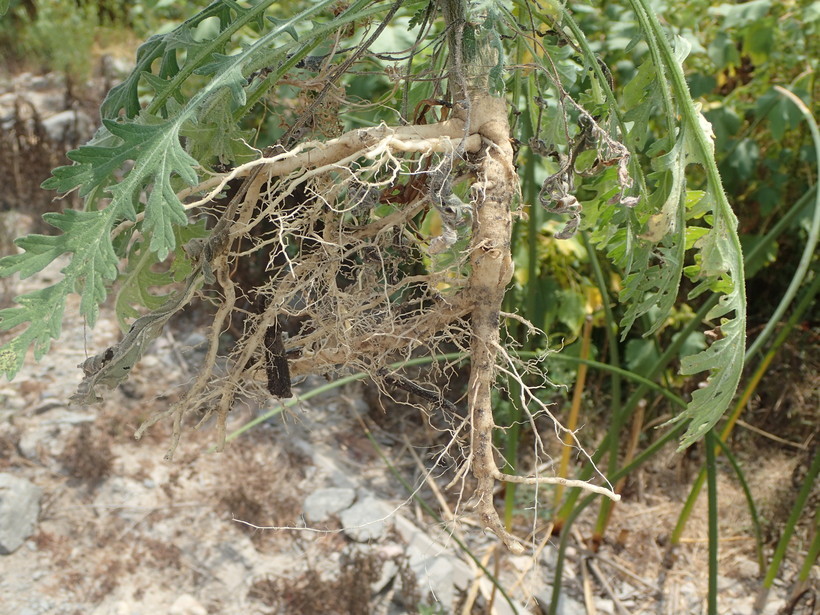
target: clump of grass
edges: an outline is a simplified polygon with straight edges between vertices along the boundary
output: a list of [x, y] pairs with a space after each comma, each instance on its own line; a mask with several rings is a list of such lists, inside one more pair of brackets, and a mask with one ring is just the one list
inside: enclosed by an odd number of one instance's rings
[[111, 441], [108, 435], [92, 429], [90, 425], [83, 424], [76, 435], [68, 442], [59, 458], [63, 467], [71, 477], [81, 481], [92, 487], [96, 486], [111, 474], [113, 463], [115, 456], [111, 449]]
[[[372, 586], [380, 577], [384, 562], [375, 552], [354, 551], [343, 555], [338, 574], [330, 578], [311, 568], [294, 579], [274, 578], [266, 577], [253, 582], [248, 597], [259, 601], [271, 608], [270, 613], [286, 612], [293, 613], [324, 613], [328, 615], [366, 615], [373, 612], [373, 601]], [[398, 575], [401, 587], [392, 599], [413, 610], [418, 603], [417, 584], [415, 577], [406, 565], [400, 565]]]

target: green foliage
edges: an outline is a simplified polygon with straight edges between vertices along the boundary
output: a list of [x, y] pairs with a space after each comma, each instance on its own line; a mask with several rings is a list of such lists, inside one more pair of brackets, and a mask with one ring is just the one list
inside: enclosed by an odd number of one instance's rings
[[[281, 78], [334, 31], [377, 15], [386, 9], [366, 0], [355, 2], [331, 20], [319, 19], [335, 4], [330, 0], [312, 3], [299, 14], [273, 18], [265, 16], [275, 3], [269, 0], [247, 7], [219, 0], [166, 33], [153, 36], [139, 48], [135, 71], [109, 93], [102, 106], [103, 126], [91, 142], [68, 155], [74, 165], [56, 169], [44, 187], [65, 192], [77, 189], [86, 200], [85, 210], [48, 217], [63, 235], [19, 239], [23, 253], [0, 260], [0, 275], [30, 275], [63, 254], [72, 255], [63, 280], [50, 290], [18, 298], [19, 306], [0, 312], [3, 330], [29, 323], [28, 329], [3, 349], [3, 371], [11, 378], [20, 366], [26, 348], [32, 344], [40, 357], [59, 330], [56, 320], [70, 291], [82, 294], [81, 312], [92, 325], [109, 286], [119, 276], [122, 286], [115, 306], [122, 321], [138, 315], [137, 307], [157, 309], [168, 296], [149, 291], [185, 277], [156, 271], [167, 258], [182, 272], [185, 258], [179, 246], [199, 234], [183, 232], [190, 219], [177, 193], [184, 187], [196, 185], [214, 164], [230, 164], [253, 151], [242, 144], [240, 122]], [[535, 67], [517, 106], [527, 110], [530, 135], [525, 139], [543, 180], [540, 201], [577, 194], [578, 211], [593, 243], [610, 256], [622, 279], [621, 298], [626, 305], [621, 324], [623, 338], [636, 323], [650, 317], [643, 335], [658, 333], [672, 312], [684, 271], [694, 283], [691, 300], [708, 291], [725, 294], [708, 318], [721, 322], [723, 339], [681, 362], [685, 373], [708, 372], [710, 385], [696, 392], [685, 417], [693, 420], [685, 444], [700, 436], [720, 415], [732, 397], [742, 366], [744, 302], [739, 246], [735, 238], [736, 222], [723, 193], [713, 159], [714, 146], [709, 126], [690, 100], [680, 67], [690, 47], [679, 37], [673, 47], [643, 2], [633, 3], [639, 24], [624, 52], [643, 44], [644, 57], [618, 99], [592, 48], [567, 12], [529, 14], [559, 34], [545, 36], [543, 48], [523, 48]], [[465, 23], [488, 67], [490, 89], [499, 93], [507, 88], [505, 66], [510, 64], [503, 36], [531, 6], [523, 1], [470, 3]], [[544, 289], [554, 288], [558, 309], [529, 315], [545, 326], [558, 322], [575, 332], [590, 304], [589, 280], [581, 284], [538, 274], [547, 267], [533, 267]], [[692, 164], [700, 166], [707, 180], [698, 193], [686, 187]], [[721, 12], [732, 28], [752, 27], [747, 12]], [[423, 100], [432, 94], [422, 82], [410, 84], [404, 100]], [[136, 241], [112, 243], [112, 232], [124, 224]], [[422, 24], [421, 2], [404, 7], [409, 19]], [[570, 46], [556, 19], [566, 23], [576, 38]], [[633, 151], [631, 160], [620, 139]], [[575, 220], [560, 235], [569, 235]], [[525, 288], [537, 278], [522, 281]]]
[[[554, 383], [570, 385], [579, 361], [610, 373], [610, 430], [592, 462], [609, 455], [608, 477], [613, 481], [626, 472], [618, 468], [620, 430], [649, 389], [680, 406], [685, 403], [668, 390], [682, 382], [671, 370], [679, 359], [681, 375], [705, 380], [675, 420], [688, 424], [680, 446], [687, 446], [711, 430], [731, 402], [742, 373], [746, 338], [745, 272], [735, 213], [728, 203], [724, 184], [744, 222], [745, 244], [764, 247], [772, 270], [781, 251], [802, 236], [798, 216], [789, 213], [792, 232], [759, 239], [809, 186], [816, 155], [798, 126], [801, 114], [770, 85], [779, 80], [810, 106], [815, 88], [816, 58], [810, 45], [820, 22], [818, 2], [802, 6], [758, 0], [741, 4], [694, 2], [691, 11], [672, 11], [673, 4], [633, 0], [593, 8], [579, 3], [490, 0], [467, 3], [405, 2], [374, 47], [351, 67], [324, 55], [361, 44], [359, 26], [374, 32], [394, 4], [364, 0], [342, 4], [331, 0], [300, 4], [296, 16], [272, 0], [245, 5], [221, 0], [152, 37], [138, 49], [135, 70], [109, 93], [101, 108], [103, 126], [91, 142], [68, 155], [75, 164], [57, 169], [45, 188], [78, 192], [86, 200], [84, 209], [45, 216], [62, 235], [18, 238], [20, 253], [0, 259], [0, 276], [31, 276], [59, 258], [70, 257], [60, 282], [18, 298], [17, 306], [0, 311], [0, 330], [17, 333], [0, 351], [0, 371], [12, 379], [30, 347], [38, 360], [59, 335], [67, 294], [80, 294], [82, 314], [92, 326], [112, 284], [118, 287], [114, 306], [123, 329], [136, 318], [105, 371], [97, 372], [74, 399], [94, 402], [96, 384], [120, 384], [168, 319], [209, 280], [207, 270], [186, 248], [214, 238], [198, 213], [180, 199], [217, 169], [254, 159], [262, 148], [285, 136], [325, 141], [351, 127], [433, 123], [442, 117], [460, 87], [484, 87], [509, 101], [521, 181], [520, 206], [512, 250], [517, 269], [504, 309], [521, 314], [544, 331], [534, 333], [510, 318], [509, 338], [523, 343], [519, 357], [541, 357]], [[445, 276], [469, 274], [470, 264], [464, 256], [472, 237], [465, 213], [445, 251], [419, 256], [412, 265], [441, 276], [436, 300], [457, 292]], [[511, 473], [515, 471], [517, 446], [528, 409], [519, 403], [531, 366], [520, 383], [513, 378], [495, 392], [497, 423], [511, 426], [500, 434]], [[446, 3], [463, 9], [467, 60], [480, 59], [481, 75], [459, 75], [439, 44], [447, 33], [432, 9]], [[406, 236], [436, 236], [449, 223], [432, 207], [415, 215], [390, 250], [407, 255]], [[394, 183], [368, 215], [382, 219], [402, 213], [411, 186]], [[590, 314], [603, 330], [593, 356], [610, 364], [578, 359], [578, 332]], [[353, 105], [313, 109], [318, 97], [335, 83], [337, 66], [344, 68], [339, 91], [351, 101], [377, 103], [361, 112]], [[677, 424], [626, 468], [636, 467], [684, 427]], [[547, 403], [556, 394], [544, 388], [545, 375], [533, 376], [534, 402]], [[464, 181], [451, 196], [467, 211], [470, 195]], [[312, 109], [314, 125], [291, 132], [305, 109]], [[701, 328], [712, 328], [716, 339], [708, 344]], [[390, 51], [413, 49], [398, 62]], [[345, 211], [340, 215], [354, 222], [359, 212]], [[570, 522], [586, 503], [561, 518]], [[443, 85], [448, 74], [465, 83]], [[630, 394], [622, 400], [621, 377]], [[546, 352], [565, 345], [560, 355]]]
[[[750, 248], [750, 272], [759, 272], [761, 255], [766, 252], [768, 268], [749, 283], [760, 288], [752, 307], [756, 317], [769, 318], [772, 302], [789, 281], [792, 290], [794, 263], [772, 247], [777, 244], [799, 251], [809, 225], [796, 223], [802, 202], [811, 201], [815, 156], [805, 148], [808, 133], [796, 131], [798, 112], [772, 90], [772, 83], [789, 83], [810, 108], [818, 64], [810, 42], [817, 32], [811, 6], [776, 3], [723, 4], [715, 13], [732, 17], [727, 29], [722, 18], [706, 18], [709, 2], [695, 2], [684, 12], [671, 3], [653, 5], [673, 31], [693, 46], [686, 63], [688, 85], [715, 133], [714, 143], [692, 144], [698, 150], [713, 150], [734, 209], [739, 213], [745, 246]], [[574, 9], [584, 31], [597, 33], [591, 43], [606, 65], [612, 67], [615, 87], [638, 106], [640, 124], [626, 125], [636, 139], [628, 144], [645, 156], [667, 155], [671, 142], [653, 151], [653, 142], [677, 133], [664, 128], [672, 114], [662, 112], [661, 88], [647, 89], [646, 85], [656, 78], [645, 68], [655, 61], [650, 48], [635, 31], [633, 16], [622, 3], [607, 3], [601, 11]], [[714, 182], [708, 170], [685, 163], [685, 178], [689, 186], [685, 198], [686, 233], [684, 275], [693, 276], [694, 291], [685, 300], [696, 310], [702, 303], [706, 286], [697, 274], [705, 268], [718, 273], [725, 266], [738, 268], [724, 249], [722, 224], [735, 224], [727, 209], [716, 218], [706, 210], [716, 207], [714, 190], [703, 190], [704, 182]], [[630, 368], [654, 377], [678, 354], [669, 351], [688, 338], [711, 306], [711, 324], [719, 324], [735, 338], [733, 356], [742, 343], [736, 315], [712, 298], [706, 299], [692, 321], [685, 310], [658, 328], [651, 303], [644, 303], [649, 312], [632, 320], [633, 327], [647, 331], [654, 326], [653, 340], [627, 340], [625, 359]], [[601, 222], [610, 222], [612, 216], [585, 201], [585, 213], [590, 213], [588, 231], [598, 244], [609, 245], [613, 261], [626, 269], [631, 251], [629, 232], [601, 228]], [[688, 353], [704, 359], [683, 365], [689, 372], [719, 363], [716, 357], [727, 347], [704, 346], [700, 333]], [[660, 180], [671, 177], [655, 164], [647, 178], [656, 212], [666, 203], [672, 181], [662, 190]], [[713, 390], [734, 389], [730, 376], [741, 371], [738, 363], [712, 377]], [[609, 454], [618, 456], [618, 399], [613, 378], [613, 421], [605, 440], [617, 442]], [[730, 301], [737, 285], [729, 284], [725, 276], [717, 274], [707, 288], [724, 292], [721, 302]], [[568, 525], [589, 502], [590, 497], [579, 506], [571, 499], [558, 515], [558, 521]], [[622, 406], [625, 413], [631, 412], [648, 391], [641, 385]], [[641, 208], [650, 201], [636, 205], [637, 221], [652, 221]], [[689, 409], [698, 408], [708, 415], [699, 391]], [[658, 351], [657, 341], [675, 340], [663, 354]], [[611, 481], [625, 474], [616, 467], [607, 474]], [[637, 458], [643, 461], [651, 456], [654, 444]], [[602, 534], [609, 516], [602, 512], [603, 523], [596, 529]], [[759, 12], [753, 21], [743, 14], [750, 9]], [[640, 106], [646, 95], [653, 97], [652, 105]], [[683, 334], [671, 335], [678, 326], [684, 326]], [[619, 360], [613, 345], [610, 360]], [[783, 323], [773, 320], [767, 324], [780, 327]], [[737, 404], [745, 407], [746, 395]], [[688, 256], [699, 249], [699, 257]], [[685, 123], [696, 124], [684, 116]], [[560, 594], [556, 584], [554, 598]], [[677, 92], [684, 89], [673, 83]]]
[[[735, 231], [737, 222], [724, 194], [714, 159], [714, 137], [708, 123], [693, 104], [680, 66], [688, 54], [689, 45], [680, 37], [671, 44], [647, 6], [638, 1], [630, 4], [637, 16], [641, 34], [633, 33], [631, 46], [642, 40], [648, 50], [618, 102], [595, 56], [569, 14], [563, 16], [564, 22], [577, 38], [583, 64], [589, 67], [590, 81], [575, 79], [576, 83], [551, 79], [558, 92], [552, 95], [558, 104], [563, 106], [561, 89], [588, 91], [590, 82], [596, 83], [603, 104], [598, 121], [601, 132], [623, 136], [632, 153], [648, 157], [651, 171], [645, 178], [634, 159], [627, 164], [638, 187], [647, 186], [637, 203], [628, 197], [621, 172], [605, 172], [583, 181], [579, 195], [585, 216], [581, 227], [589, 230], [591, 240], [624, 272], [620, 297], [627, 307], [620, 325], [623, 339], [640, 318], [653, 317], [643, 334], [652, 335], [664, 325], [677, 299], [687, 257], [690, 263], [684, 270], [695, 285], [689, 296], [692, 300], [708, 290], [726, 295], [708, 317], [720, 321], [724, 339], [681, 362], [685, 374], [708, 372], [710, 385], [696, 392], [688, 409], [680, 417], [692, 421], [682, 445], [689, 445], [715, 423], [731, 401], [742, 371], [745, 336], [745, 303], [742, 258]], [[692, 164], [699, 165], [708, 179], [701, 192], [691, 192], [686, 185]], [[627, 165], [599, 133], [599, 151], [611, 156], [610, 165]], [[554, 71], [548, 61], [532, 53], [546, 75]], [[555, 145], [569, 148], [575, 145], [565, 137]], [[555, 30], [556, 23], [547, 17], [544, 22]], [[660, 112], [659, 123], [652, 121]], [[571, 138], [569, 127], [563, 132]]]
[[126, 265], [118, 281], [118, 290], [114, 306], [122, 329], [128, 329], [126, 320], [139, 317], [139, 312], [135, 306], [139, 306], [152, 310], [156, 310], [169, 300], [171, 293], [155, 294], [151, 292], [151, 288], [168, 288], [175, 282], [184, 281], [192, 272], [192, 267], [185, 254], [182, 246], [192, 240], [206, 237], [208, 233], [203, 220], [198, 223], [174, 229], [176, 247], [170, 267], [164, 271], [156, 271], [160, 261], [155, 252], [150, 250], [150, 235], [146, 235], [146, 241], [136, 241], [130, 246], [126, 259]]
[[[705, 116], [713, 126], [716, 137], [716, 155], [723, 180], [741, 220], [741, 238], [745, 246], [753, 245], [756, 235], [771, 227], [795, 200], [811, 186], [816, 160], [806, 132], [798, 130], [800, 115], [795, 106], [774, 90], [773, 86], [782, 85], [795, 93], [811, 108], [816, 92], [816, 68], [817, 2], [790, 4], [758, 1], [739, 4], [725, 3], [709, 8], [710, 19], [691, 11], [670, 13], [681, 35], [694, 43], [687, 79], [695, 95], [702, 98]], [[759, 285], [767, 289], [766, 298], [753, 304], [750, 316], [753, 321], [765, 320], [772, 311], [768, 299], [778, 297], [789, 276], [777, 274], [777, 266], [757, 277], [761, 280], [752, 284], [752, 290]], [[787, 253], [799, 249], [793, 244], [801, 242], [801, 231], [796, 227], [778, 241]]]
[[59, 338], [66, 298], [69, 293], [78, 293], [81, 297], [81, 310], [92, 326], [96, 321], [100, 304], [105, 300], [107, 293], [106, 287], [116, 278], [119, 259], [114, 251], [109, 235], [111, 220], [111, 213], [107, 210], [92, 212], [79, 212], [68, 210], [60, 214], [50, 213], [44, 215], [44, 220], [64, 233], [56, 236], [33, 235], [17, 239], [14, 243], [25, 252], [0, 259], [0, 278], [17, 272], [24, 278], [36, 273], [63, 254], [72, 253], [72, 260], [62, 271], [64, 278], [58, 283], [17, 298], [18, 307], [0, 310], [0, 329], [8, 330], [29, 322], [25, 331], [0, 348], [0, 369], [10, 380], [21, 367], [28, 347], [33, 345], [35, 358], [39, 360], [49, 349], [51, 339]]
[[[139, 49], [136, 68], [124, 82], [112, 90], [102, 106], [103, 127], [91, 143], [69, 154], [75, 165], [58, 169], [44, 187], [66, 192], [78, 188], [87, 201], [81, 236], [56, 217], [54, 224], [69, 234], [17, 242], [25, 252], [0, 261], [4, 276], [17, 271], [29, 276], [65, 252], [74, 255], [65, 281], [45, 296], [36, 294], [18, 301], [22, 307], [1, 314], [4, 329], [29, 321], [31, 325], [22, 338], [42, 351], [60, 329], [43, 326], [37, 315], [45, 310], [59, 315], [67, 292], [82, 291], [82, 312], [92, 325], [109, 283], [117, 277], [118, 257], [108, 239], [114, 226], [126, 220], [138, 223], [143, 240], [131, 247], [117, 304], [120, 319], [137, 315], [132, 303], [155, 310], [163, 297], [149, 294], [148, 287], [162, 286], [170, 277], [151, 271], [156, 264], [178, 249], [178, 232], [188, 221], [176, 192], [182, 184], [194, 185], [199, 178], [197, 168], [235, 158], [232, 139], [214, 140], [213, 134], [232, 131], [234, 114], [243, 112], [253, 86], [248, 76], [263, 65], [293, 57], [328, 31], [316, 23], [304, 33], [306, 21], [330, 3], [321, 2], [288, 20], [271, 20], [272, 29], [235, 54], [229, 48], [231, 37], [246, 26], [261, 29], [268, 2], [246, 9], [230, 3], [216, 2], [167, 34], [153, 37]], [[610, 173], [597, 180], [594, 200], [583, 203], [597, 223], [592, 238], [624, 268], [622, 299], [629, 304], [622, 323], [624, 337], [636, 320], [660, 306], [647, 335], [661, 327], [675, 302], [683, 264], [687, 210], [700, 220], [707, 209], [702, 202], [719, 203], [719, 185], [696, 207], [687, 208], [684, 175], [687, 164], [710, 155], [708, 151], [696, 151], [703, 124], [690, 112], [668, 153], [661, 153], [667, 140], [657, 140], [646, 152], [655, 159], [650, 180], [655, 189], [633, 212], [611, 206], [612, 189], [624, 177]], [[661, 103], [671, 116], [670, 100], [656, 84], [665, 74], [655, 67], [680, 62], [685, 54], [662, 56], [658, 50], [669, 44], [656, 33], [646, 32], [653, 52], [624, 92], [622, 121], [633, 122], [626, 141], [638, 151], [646, 145], [650, 117]], [[713, 222], [716, 228], [688, 246], [700, 252], [687, 274], [700, 281], [692, 296], [709, 289], [729, 291], [740, 272], [731, 270], [733, 254], [722, 239], [732, 232], [733, 222], [721, 209]], [[723, 364], [740, 365], [735, 356], [742, 331], [730, 325], [742, 320], [737, 301], [725, 302], [711, 316], [718, 318], [735, 311], [736, 318], [724, 324], [725, 339], [683, 365], [688, 372], [708, 370], [719, 375]], [[504, 57], [498, 34], [501, 11], [510, 11], [503, 3], [473, 4], [467, 22], [489, 35], [487, 47], [496, 50], [496, 67], [500, 67]], [[713, 423], [735, 388], [730, 385], [739, 372], [734, 369], [728, 381], [704, 390], [692, 414], [702, 425]], [[563, 108], [562, 89], [576, 84], [579, 73], [565, 70], [574, 61], [564, 55], [557, 94], [543, 97], [545, 109], [553, 114]], [[543, 123], [552, 130], [535, 136], [569, 148], [575, 128], [567, 124], [562, 135], [553, 121]], [[560, 291], [557, 296], [564, 296], [554, 317], [576, 329], [581, 320], [570, 316], [575, 295]], [[22, 347], [7, 347], [4, 371], [12, 377], [22, 362]], [[194, 34], [202, 22], [214, 18], [220, 26], [211, 38], [199, 39]], [[187, 99], [182, 95], [183, 84], [205, 78], [197, 92]], [[155, 91], [151, 102], [144, 109], [139, 95], [143, 83]], [[492, 87], [499, 91], [501, 72], [491, 73]], [[535, 57], [545, 75], [551, 72], [543, 57]], [[583, 62], [598, 69], [596, 60], [588, 52]], [[112, 200], [103, 210], [96, 205], [104, 195]], [[714, 415], [703, 421], [703, 408], [709, 406]], [[609, 88], [598, 74], [598, 92]], [[368, 3], [360, 2], [350, 10], [354, 15]], [[132, 160], [133, 168], [117, 178]], [[635, 230], [622, 233], [624, 222]], [[186, 60], [179, 64], [179, 51], [184, 51]], [[685, 90], [675, 94], [685, 99]]]
[[[201, 122], [200, 112], [214, 109], [214, 100], [230, 98], [229, 112], [246, 104], [247, 75], [272, 60], [284, 58], [296, 45], [294, 28], [332, 3], [326, 0], [278, 23], [255, 43], [234, 56], [225, 55], [230, 37], [244, 26], [258, 21], [273, 1], [263, 2], [248, 10], [219, 0], [168, 34], [155, 36], [140, 48], [137, 67], [125, 82], [113, 89], [102, 106], [103, 126], [89, 144], [67, 154], [76, 164], [58, 168], [43, 187], [66, 192], [77, 188], [86, 201], [86, 211], [46, 215], [46, 222], [64, 232], [60, 236], [29, 236], [15, 242], [24, 252], [0, 259], [0, 278], [19, 272], [24, 278], [38, 271], [63, 254], [72, 254], [72, 261], [63, 271], [65, 278], [53, 287], [18, 298], [19, 307], [0, 310], [0, 330], [8, 330], [29, 322], [27, 330], [0, 349], [0, 370], [11, 379], [20, 368], [29, 345], [34, 347], [37, 360], [47, 352], [51, 339], [58, 338], [66, 296], [74, 292], [81, 294], [81, 313], [93, 327], [108, 287], [117, 277], [121, 254], [115, 252], [110, 233], [122, 221], [138, 222], [138, 228], [148, 240], [147, 249], [161, 262], [178, 247], [177, 234], [189, 221], [175, 191], [185, 184], [196, 184], [202, 166], [226, 154], [199, 142], [200, 161], [191, 157], [179, 138], [184, 127]], [[154, 264], [143, 243], [139, 253], [132, 252], [126, 277], [132, 287], [118, 304], [120, 318], [134, 314], [126, 304], [129, 298], [146, 298], [155, 279], [148, 271]], [[204, 19], [216, 17], [223, 28], [217, 36], [204, 41], [195, 40], [191, 31]], [[188, 101], [177, 102], [182, 86], [198, 70], [211, 77]], [[139, 97], [141, 83], [150, 84], [156, 92], [151, 104], [142, 110]], [[319, 38], [328, 30], [317, 24], [306, 38]], [[180, 50], [187, 52], [187, 61], [180, 66], [176, 60]], [[156, 75], [152, 72], [154, 60], [160, 60]], [[282, 40], [272, 55], [269, 48]], [[230, 113], [220, 119], [233, 122]], [[140, 199], [144, 191], [149, 195], [143, 203]], [[115, 119], [124, 110], [125, 119]], [[133, 290], [133, 282], [144, 284]], [[103, 206], [104, 197], [111, 202]]]
[[[712, 130], [692, 103], [684, 83], [680, 63], [687, 55], [685, 51], [674, 55], [671, 46], [647, 7], [636, 2], [632, 4], [645, 27], [650, 54], [665, 70], [658, 74], [664, 92], [665, 72], [668, 76], [683, 120], [670, 153], [661, 157], [662, 169], [654, 179], [667, 195], [664, 203], [647, 221], [648, 231], [645, 237], [654, 242], [671, 240], [671, 247], [658, 255], [662, 266], [634, 269], [625, 280], [624, 295], [651, 292], [665, 319], [671, 309], [683, 269], [686, 215], [684, 178], [687, 164], [700, 163], [708, 174], [707, 192], [690, 211], [695, 219], [701, 218], [705, 211], [711, 211], [711, 228], [690, 246], [698, 251], [694, 257], [695, 265], [687, 269], [687, 275], [698, 284], [690, 294], [691, 299], [708, 289], [726, 293], [718, 307], [706, 317], [716, 319], [729, 316], [720, 326], [725, 337], [706, 350], [682, 360], [682, 373], [689, 374], [710, 371], [710, 385], [696, 392], [690, 405], [680, 418], [690, 418], [692, 423], [684, 438], [683, 446], [702, 436], [718, 419], [731, 400], [740, 378], [745, 340], [745, 297], [743, 291], [743, 268], [740, 247], [734, 232], [737, 223], [725, 197], [713, 156]], [[636, 315], [646, 314], [654, 306], [645, 304], [626, 314], [623, 326], [631, 326]], [[659, 325], [657, 320], [647, 333], [653, 332]], [[628, 278], [637, 274], [636, 282]]]

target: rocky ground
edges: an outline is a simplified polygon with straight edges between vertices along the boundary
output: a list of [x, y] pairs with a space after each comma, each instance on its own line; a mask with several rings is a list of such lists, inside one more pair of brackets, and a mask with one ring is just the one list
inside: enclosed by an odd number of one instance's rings
[[[500, 549], [496, 540], [482, 533], [465, 507], [458, 508], [459, 492], [443, 489], [448, 480], [431, 467], [430, 447], [437, 445], [418, 416], [385, 419], [385, 411], [359, 383], [331, 392], [274, 415], [229, 444], [224, 453], [211, 452], [216, 436], [210, 426], [185, 434], [173, 461], [163, 460], [171, 437], [168, 422], [159, 423], [139, 442], [132, 435], [144, 419], [168, 407], [197, 370], [203, 338], [192, 317], [178, 321], [156, 343], [125, 385], [94, 407], [73, 407], [67, 402], [82, 377], [77, 364], [114, 342], [120, 336], [113, 313], [105, 308], [94, 331], [86, 329], [74, 305], [69, 305], [62, 335], [42, 363], [29, 362], [13, 382], [0, 384], [0, 553], [0, 615], [118, 615], [450, 613], [540, 613], [547, 609], [555, 566], [556, 540], [544, 536], [545, 519], [529, 554], [515, 557]], [[583, 548], [597, 511], [593, 506], [577, 525], [564, 576], [563, 615], [660, 613], [669, 615], [705, 613], [706, 575], [706, 507], [701, 501], [681, 546], [672, 553], [665, 547], [691, 480], [692, 466], [671, 448], [655, 465], [634, 477], [597, 554]], [[750, 614], [760, 580], [744, 497], [728, 471], [721, 479], [720, 613]], [[787, 492], [796, 455], [768, 453], [766, 472], [755, 477], [754, 492], [761, 502], [775, 502]], [[265, 405], [248, 403], [232, 412], [231, 430], [277, 408], [274, 400]], [[6, 284], [4, 299], [57, 278], [59, 263], [33, 278]], [[30, 231], [35, 216], [4, 211], [3, 222], [12, 235]], [[790, 554], [780, 578], [792, 580], [807, 545], [800, 542]], [[387, 463], [446, 521], [440, 524], [424, 510], [390, 470]], [[785, 605], [788, 586], [777, 581], [765, 612], [773, 615]], [[509, 600], [492, 584], [487, 572], [497, 577]], [[319, 383], [308, 380], [297, 387], [304, 394]], [[41, 120], [66, 111], [52, 108]], [[526, 524], [515, 530], [526, 537]]]

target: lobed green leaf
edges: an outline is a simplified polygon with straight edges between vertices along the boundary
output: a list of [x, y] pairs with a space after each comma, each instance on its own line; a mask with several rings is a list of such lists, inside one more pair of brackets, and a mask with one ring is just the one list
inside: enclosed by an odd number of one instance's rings
[[[208, 145], [220, 123], [236, 126], [235, 112], [246, 112], [248, 75], [276, 59], [286, 64], [287, 49], [299, 36], [300, 27], [321, 11], [333, 5], [336, 0], [319, 0], [288, 20], [272, 21], [274, 28], [234, 55], [227, 55], [233, 37], [245, 26], [264, 32], [264, 13], [275, 0], [261, 0], [246, 8], [232, 0], [217, 0], [170, 33], [152, 37], [139, 48], [135, 70], [119, 85], [111, 89], [102, 106], [103, 126], [89, 143], [67, 154], [75, 164], [56, 168], [42, 188], [68, 192], [76, 189], [87, 199], [85, 211], [46, 215], [47, 221], [64, 232], [57, 236], [32, 235], [16, 241], [23, 252], [0, 259], [0, 278], [17, 272], [24, 277], [33, 275], [65, 253], [71, 255], [71, 262], [63, 269], [64, 279], [54, 286], [17, 298], [18, 306], [0, 311], [0, 330], [9, 330], [28, 323], [29, 327], [0, 349], [0, 370], [11, 379], [21, 367], [27, 349], [33, 346], [39, 360], [59, 333], [67, 293], [81, 294], [80, 312], [93, 327], [110, 284], [118, 275], [119, 259], [126, 251], [122, 238], [142, 235], [136, 263], [130, 264], [125, 277], [126, 289], [117, 305], [125, 318], [132, 315], [127, 306], [153, 307], [160, 298], [147, 292], [149, 287], [168, 284], [168, 276], [152, 273], [150, 267], [177, 250], [173, 279], [179, 282], [187, 261], [178, 249], [189, 220], [175, 192], [183, 182], [193, 186], [198, 180], [197, 168], [209, 164], [214, 156], [225, 162], [235, 148], [232, 142], [240, 133], [230, 132], [218, 143]], [[365, 0], [355, 1], [331, 23], [315, 27], [301, 37], [304, 54], [340, 26], [387, 10], [385, 6]], [[197, 40], [194, 29], [213, 16], [219, 20], [218, 34], [212, 39]], [[197, 83], [195, 94], [188, 99], [182, 89], [193, 74], [211, 77], [205, 84]], [[117, 239], [117, 255], [111, 235], [113, 227], [124, 220], [135, 221], [135, 226]], [[144, 108], [139, 98], [144, 84], [154, 89], [153, 99]], [[263, 95], [263, 89], [255, 84], [254, 103]], [[179, 139], [184, 126], [187, 144]], [[103, 204], [99, 199], [110, 196], [112, 202]]]
[[[681, 448], [688, 446], [706, 433], [717, 421], [731, 402], [742, 374], [745, 345], [745, 296], [743, 262], [737, 231], [737, 221], [725, 196], [714, 156], [714, 135], [709, 125], [691, 99], [681, 66], [688, 47], [681, 45], [675, 52], [647, 0], [630, 0], [642, 24], [650, 48], [669, 77], [669, 81], [680, 115], [680, 131], [676, 147], [683, 141], [683, 164], [699, 164], [706, 174], [706, 194], [694, 208], [700, 216], [711, 205], [712, 226], [694, 242], [696, 266], [687, 271], [701, 280], [689, 297], [696, 296], [708, 288], [723, 293], [716, 307], [708, 314], [707, 318], [722, 318], [721, 329], [723, 337], [708, 348], [682, 360], [681, 372], [686, 375], [709, 372], [705, 386], [695, 392], [686, 410], [672, 421], [689, 420], [689, 425], [681, 443]], [[703, 220], [708, 222], [710, 216], [704, 215]]]

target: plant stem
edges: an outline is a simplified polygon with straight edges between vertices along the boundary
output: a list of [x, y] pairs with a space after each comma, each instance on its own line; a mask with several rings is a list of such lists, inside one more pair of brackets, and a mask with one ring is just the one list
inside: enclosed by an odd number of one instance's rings
[[[559, 543], [558, 552], [555, 567], [556, 572], [553, 581], [553, 587], [547, 615], [558, 615], [558, 607], [561, 594], [562, 572], [566, 555], [566, 551], [571, 535], [569, 528], [582, 511], [595, 500], [595, 496], [589, 495], [570, 510], [565, 522]], [[682, 432], [685, 426], [680, 423], [665, 434], [634, 459], [631, 463], [627, 464], [612, 476], [608, 477], [610, 481], [616, 481], [626, 476], [651, 458]]]
[[[577, 427], [580, 408], [584, 390], [587, 368], [586, 363], [580, 363], [577, 371], [570, 411], [566, 427], [568, 431], [564, 434], [561, 458], [557, 475], [564, 477], [568, 475], [570, 456], [573, 446], [573, 435]], [[582, 343], [580, 351], [580, 359], [586, 360], [589, 354], [592, 325], [592, 318], [588, 316], [585, 322], [582, 337]], [[558, 510], [564, 490], [562, 485], [557, 485], [554, 494], [554, 510]]]
[[748, 482], [746, 479], [742, 469], [727, 443], [723, 442], [720, 438], [716, 438], [715, 442], [720, 450], [723, 453], [733, 469], [746, 499], [752, 521], [752, 525], [755, 537], [755, 544], [758, 561], [761, 573], [762, 575], [765, 565], [764, 560], [762, 531], [756, 505]]
[[[779, 333], [768, 352], [761, 360], [744, 391], [736, 403], [720, 435], [720, 440], [726, 443], [742, 411], [777, 353], [805, 312], [813, 306], [814, 298], [820, 287], [820, 275], [814, 280]], [[686, 524], [693, 510], [704, 481], [705, 471], [702, 468], [695, 480], [684, 504], [670, 539], [673, 545], [679, 542]]]
[[[820, 232], [820, 191], [816, 192], [814, 213], [809, 234], [800, 262], [784, 295], [763, 330], [748, 349], [746, 354], [747, 360], [757, 352], [768, 339], [793, 300], [800, 286], [808, 274], [809, 268], [814, 258]], [[808, 123], [814, 144], [816, 160], [820, 160], [820, 130], [810, 111], [799, 97], [779, 86], [774, 86], [776, 91], [790, 100], [797, 107]]]
[[786, 553], [787, 548], [803, 509], [808, 501], [815, 481], [820, 471], [820, 452], [816, 450], [810, 467], [795, 501], [788, 519], [785, 524], [762, 585], [762, 588], [755, 605], [756, 612], [762, 612], [767, 595], [773, 584]]
[[708, 508], [708, 582], [707, 609], [708, 615], [717, 615], [717, 603], [718, 549], [719, 541], [718, 518], [717, 477], [717, 471], [715, 451], [716, 447], [714, 430], [709, 429], [705, 436]]

